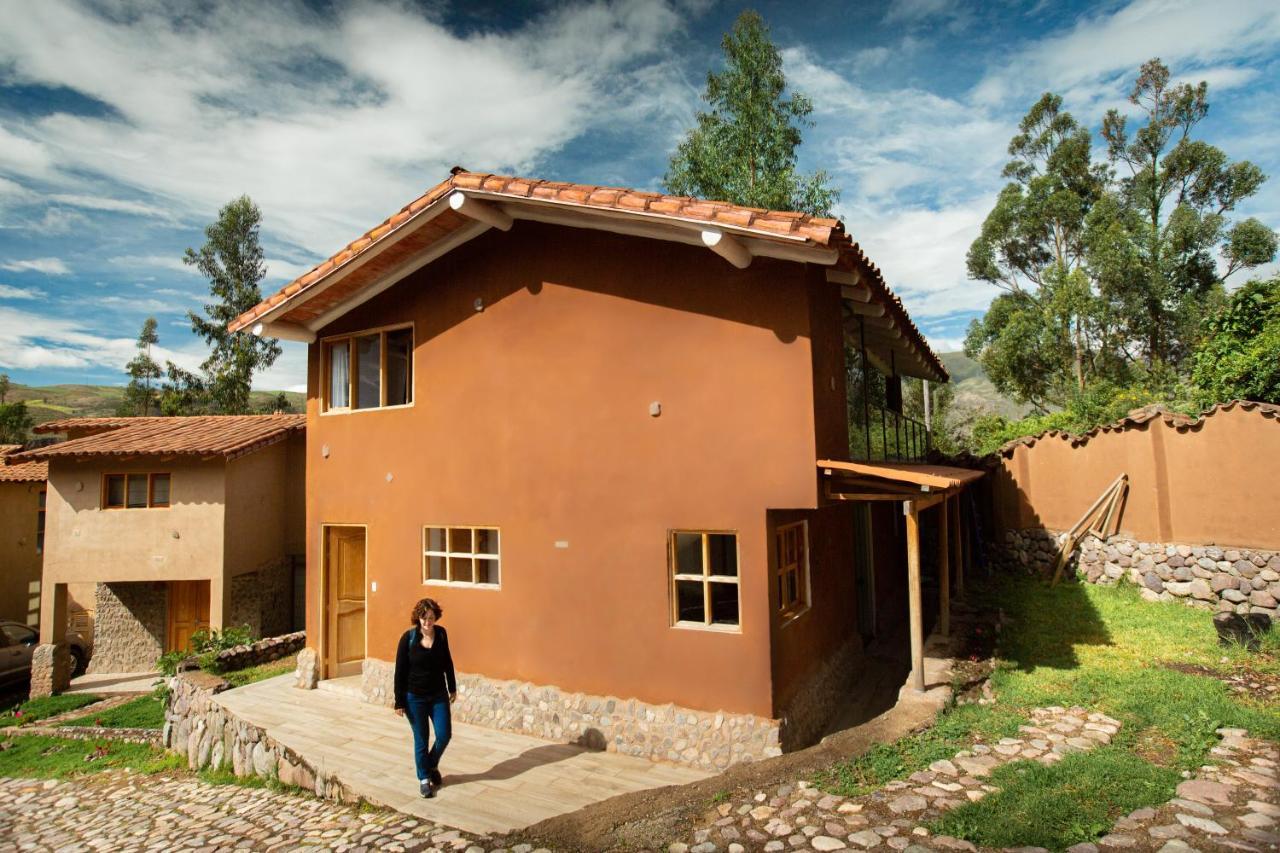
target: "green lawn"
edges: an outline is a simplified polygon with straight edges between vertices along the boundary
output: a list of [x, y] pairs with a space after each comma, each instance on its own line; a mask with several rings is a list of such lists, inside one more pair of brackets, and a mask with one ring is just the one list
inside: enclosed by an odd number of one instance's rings
[[834, 766], [814, 780], [824, 789], [847, 795], [859, 795], [972, 744], [1012, 733], [1033, 707], [1077, 705], [1108, 714], [1123, 723], [1111, 746], [1071, 756], [1052, 767], [1024, 761], [1007, 764], [992, 775], [999, 792], [949, 812], [933, 829], [988, 846], [1038, 845], [1057, 850], [1097, 838], [1123, 813], [1170, 799], [1182, 772], [1204, 764], [1222, 726], [1247, 728], [1254, 736], [1280, 741], [1280, 705], [1237, 695], [1206, 671], [1225, 672], [1243, 667], [1272, 678], [1280, 671], [1279, 643], [1274, 630], [1259, 653], [1219, 646], [1209, 612], [1174, 603], [1142, 602], [1135, 588], [1066, 583], [1053, 587], [1036, 579], [1003, 577], [983, 589], [971, 589], [969, 595], [1007, 615], [991, 680], [997, 702], [986, 706], [961, 705], [945, 711], [932, 729], [873, 749], [854, 760]]
[[184, 758], [147, 745], [110, 741], [89, 741], [30, 735], [10, 737], [11, 747], [0, 752], [0, 777], [51, 778], [62, 778], [100, 772], [105, 770], [127, 768], [146, 773], [152, 773], [183, 769], [187, 765]]
[[166, 700], [154, 694], [148, 694], [102, 712], [72, 719], [63, 724], [70, 726], [99, 726], [109, 728], [129, 728], [162, 729], [164, 722]]
[[295, 657], [290, 656], [279, 660], [260, 665], [239, 670], [222, 673], [218, 674], [234, 687], [238, 687], [294, 671], [296, 667]]
[[32, 723], [53, 716], [78, 709], [101, 700], [99, 696], [86, 694], [71, 694], [36, 698], [21, 703], [15, 708], [0, 714], [0, 728]]

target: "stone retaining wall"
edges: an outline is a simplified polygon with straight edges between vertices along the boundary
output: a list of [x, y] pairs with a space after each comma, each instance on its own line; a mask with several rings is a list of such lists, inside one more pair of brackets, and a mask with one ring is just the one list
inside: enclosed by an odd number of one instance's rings
[[[1081, 542], [1069, 566], [1081, 580], [1105, 585], [1127, 580], [1141, 587], [1143, 597], [1149, 600], [1181, 600], [1191, 605], [1222, 612], [1265, 614], [1276, 620], [1280, 596], [1280, 552], [1219, 546], [1140, 542], [1123, 536], [1113, 536], [1104, 541], [1090, 535]], [[1032, 529], [1008, 532], [997, 556], [1005, 565], [1040, 572], [1051, 571], [1056, 558], [1057, 536], [1052, 530]]]
[[263, 729], [229, 714], [212, 697], [229, 688], [228, 682], [204, 672], [187, 672], [169, 679], [170, 698], [161, 738], [164, 747], [185, 757], [190, 768], [230, 769], [236, 776], [254, 776], [277, 779], [282, 783], [313, 791], [316, 796], [336, 801], [354, 803], [359, 799], [335, 776], [321, 772], [291, 750], [269, 737]]
[[263, 639], [251, 644], [236, 646], [218, 653], [217, 660], [222, 671], [237, 670], [278, 660], [295, 654], [305, 646], [306, 635], [304, 630], [292, 633]]
[[[654, 705], [635, 700], [566, 692], [558, 688], [459, 673], [459, 695], [452, 709], [455, 721], [522, 733], [548, 740], [568, 742], [652, 760], [675, 762], [709, 770], [721, 770], [739, 762], [781, 755], [779, 721], [749, 715], [699, 711], [671, 705]], [[362, 690], [366, 702], [390, 707], [394, 702], [393, 663], [367, 658], [362, 671]]]
[[153, 669], [158, 658], [163, 654], [167, 629], [167, 587], [163, 582], [118, 582], [96, 584], [94, 648], [87, 671], [93, 673], [145, 672]]
[[79, 726], [51, 726], [31, 725], [10, 727], [5, 730], [7, 736], [37, 735], [79, 740], [103, 740], [150, 745], [157, 747], [161, 746], [162, 732], [152, 729]]

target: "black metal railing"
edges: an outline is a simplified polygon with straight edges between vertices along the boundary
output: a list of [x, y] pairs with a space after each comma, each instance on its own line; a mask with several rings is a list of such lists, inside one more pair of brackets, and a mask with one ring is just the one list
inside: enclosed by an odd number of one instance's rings
[[862, 413], [852, 412], [849, 428], [850, 459], [863, 461], [922, 461], [927, 455], [930, 448], [930, 433], [923, 423], [907, 416], [878, 406], [868, 405], [864, 407], [865, 419], [856, 416]]

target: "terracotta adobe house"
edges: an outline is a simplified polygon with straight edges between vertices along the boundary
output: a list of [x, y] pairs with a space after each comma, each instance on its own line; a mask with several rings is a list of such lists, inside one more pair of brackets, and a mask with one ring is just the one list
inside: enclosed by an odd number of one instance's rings
[[21, 445], [0, 445], [0, 620], [19, 622], [35, 628], [39, 623], [39, 601], [45, 529], [45, 488], [47, 477], [47, 465], [42, 462], [7, 463], [9, 455], [21, 449]]
[[[901, 416], [901, 376], [947, 381], [947, 373], [869, 261], [835, 220], [631, 191], [455, 171], [452, 175], [328, 260], [235, 320], [229, 328], [308, 343], [307, 542], [307, 650], [300, 655], [299, 680], [350, 681], [368, 701], [389, 704], [393, 650], [417, 598], [441, 601], [464, 685], [454, 712], [459, 719], [716, 767], [812, 741], [852, 684], [864, 638], [908, 621], [907, 536], [926, 503], [954, 513], [953, 496], [974, 472], [869, 460], [919, 458], [928, 446], [924, 429]], [[918, 663], [923, 634], [917, 551], [912, 617]]]
[[[246, 625], [257, 635], [272, 636], [294, 630], [294, 587], [302, 593], [305, 416], [296, 415], [125, 418], [71, 418], [39, 425], [37, 432], [67, 434], [67, 440], [18, 453], [14, 459], [48, 465], [44, 568], [40, 613], [42, 638], [61, 635], [54, 627], [67, 625], [69, 587], [92, 585], [95, 599], [94, 647], [89, 672], [151, 672], [159, 654], [186, 647], [194, 630]], [[66, 687], [66, 674], [58, 662], [51, 673], [33, 673], [32, 692]]]

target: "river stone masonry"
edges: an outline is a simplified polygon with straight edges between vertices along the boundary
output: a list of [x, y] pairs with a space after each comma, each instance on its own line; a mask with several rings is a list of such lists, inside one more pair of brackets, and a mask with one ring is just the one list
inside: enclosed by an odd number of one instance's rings
[[[1192, 606], [1223, 612], [1266, 614], [1275, 620], [1280, 599], [1280, 552], [1233, 547], [1142, 542], [1118, 535], [1103, 540], [1090, 536], [1081, 541], [1073, 561], [1076, 577], [1091, 583], [1109, 585], [1126, 580], [1140, 587], [1144, 599], [1165, 601], [1180, 600]], [[998, 556], [1006, 566], [1044, 573], [1052, 571], [1056, 559], [1058, 534], [1044, 529], [1008, 531]]]
[[222, 651], [217, 654], [218, 665], [225, 671], [241, 669], [274, 661], [297, 653], [305, 644], [306, 637], [305, 630], [273, 637], [269, 637], [247, 644], [236, 646]]
[[[781, 755], [779, 721], [742, 714], [699, 711], [671, 705], [653, 705], [637, 700], [567, 692], [559, 688], [458, 673], [459, 693], [451, 711], [455, 721], [521, 733], [548, 740], [574, 743], [591, 748], [711, 770], [723, 770], [736, 763]], [[366, 658], [362, 673], [362, 691], [366, 702], [390, 707], [394, 702], [393, 663]]]
[[160, 582], [97, 583], [95, 590], [94, 646], [87, 671], [91, 673], [150, 672], [164, 651], [168, 613], [168, 599], [167, 584]]

